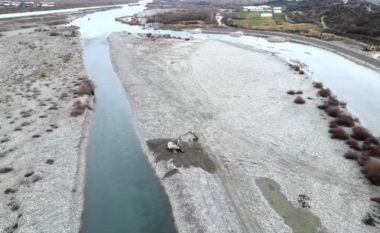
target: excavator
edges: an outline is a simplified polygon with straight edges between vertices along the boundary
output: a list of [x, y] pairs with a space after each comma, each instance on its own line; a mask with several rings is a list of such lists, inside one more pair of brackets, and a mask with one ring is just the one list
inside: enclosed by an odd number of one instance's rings
[[190, 134], [194, 136], [194, 141], [198, 141], [199, 139], [193, 131], [189, 131], [184, 134], [178, 137], [178, 138], [175, 142], [171, 141], [169, 141], [167, 146], [169, 150], [173, 150], [173, 153], [177, 153], [177, 150], [184, 152], [183, 148], [182, 147], [182, 137], [186, 136], [186, 135]]

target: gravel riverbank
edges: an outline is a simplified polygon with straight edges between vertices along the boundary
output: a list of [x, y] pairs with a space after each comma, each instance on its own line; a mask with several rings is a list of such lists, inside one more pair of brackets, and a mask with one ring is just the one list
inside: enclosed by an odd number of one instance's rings
[[[240, 31], [244, 31], [246, 34], [262, 36], [278, 36], [291, 38], [293, 42], [298, 42], [307, 44], [325, 49], [336, 53], [350, 60], [359, 64], [375, 70], [380, 73], [380, 61], [370, 56], [364, 54], [360, 51], [356, 52], [356, 51], [341, 44], [336, 43], [322, 40], [314, 38], [308, 37], [292, 34], [276, 32], [264, 31], [251, 30], [243, 29], [237, 29]], [[202, 32], [207, 33], [219, 33], [228, 34], [232, 32], [237, 31], [236, 29], [226, 29], [215, 28], [211, 29], [206, 29]]]
[[[81, 215], [83, 210], [83, 192], [85, 169], [85, 150], [92, 116], [92, 112], [87, 109], [83, 115], [71, 118], [70, 113], [75, 100], [92, 103], [92, 98], [87, 96], [78, 96], [75, 92], [80, 84], [85, 72], [82, 60], [80, 37], [48, 36], [46, 32], [34, 32], [28, 29], [15, 33], [11, 31], [5, 33], [0, 39], [1, 56], [0, 61], [1, 79], [0, 94], [0, 165], [0, 232], [78, 232], [80, 228]], [[64, 34], [70, 34], [70, 28], [68, 28], [59, 30]]]
[[[379, 188], [368, 184], [354, 163], [343, 158], [347, 148], [343, 141], [331, 140], [327, 131], [330, 118], [316, 107], [321, 101], [312, 85], [312, 78], [294, 73], [283, 60], [270, 53], [256, 50], [247, 46], [213, 40], [193, 40], [149, 39], [123, 33], [113, 33], [109, 38], [110, 52], [114, 69], [123, 85], [132, 109], [134, 126], [151, 163], [160, 177], [171, 202], [178, 232], [293, 232], [284, 222], [284, 218], [276, 213], [262, 194], [255, 181], [262, 177], [273, 179], [281, 186], [281, 191], [295, 207], [301, 208], [298, 198], [301, 193], [309, 197], [310, 212], [320, 219], [320, 232], [361, 232], [376, 233], [380, 228], [365, 226], [361, 220], [374, 205], [368, 199], [379, 194]], [[178, 167], [178, 162], [171, 160], [159, 160], [161, 155], [151, 151], [144, 142], [157, 139], [175, 138], [190, 129], [194, 130], [200, 137], [199, 143], [216, 165], [216, 171], [212, 173], [199, 167]], [[292, 103], [295, 97], [285, 94], [290, 89], [303, 92], [302, 97], [307, 101], [303, 106]]]

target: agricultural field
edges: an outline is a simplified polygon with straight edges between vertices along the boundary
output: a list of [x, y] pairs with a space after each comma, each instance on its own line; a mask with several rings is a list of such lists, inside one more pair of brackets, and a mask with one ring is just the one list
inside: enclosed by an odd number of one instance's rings
[[263, 30], [291, 30], [289, 31], [298, 30], [302, 30], [314, 28], [318, 28], [318, 25], [310, 23], [291, 24], [287, 22], [286, 18], [284, 13], [274, 14], [274, 17], [261, 17], [261, 13], [273, 13], [270, 11], [260, 11], [256, 12], [244, 11], [240, 11], [235, 13], [235, 19], [233, 20], [233, 24], [243, 28], [249, 28]]
[[240, 11], [235, 13], [235, 18], [248, 19], [255, 17], [261, 16], [261, 14], [266, 13], [272, 13], [272, 11]]

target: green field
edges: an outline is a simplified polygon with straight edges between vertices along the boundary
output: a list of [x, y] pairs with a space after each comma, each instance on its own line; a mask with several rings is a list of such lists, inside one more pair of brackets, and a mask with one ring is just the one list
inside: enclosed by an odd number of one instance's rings
[[273, 13], [270, 11], [240, 11], [235, 13], [235, 17], [240, 18], [253, 19], [251, 18], [259, 16], [263, 13]]

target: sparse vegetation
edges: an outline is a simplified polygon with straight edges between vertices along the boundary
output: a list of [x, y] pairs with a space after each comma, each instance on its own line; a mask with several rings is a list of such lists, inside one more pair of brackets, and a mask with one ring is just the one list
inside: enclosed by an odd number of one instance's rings
[[95, 83], [94, 85], [93, 81], [86, 77], [82, 79], [82, 83], [81, 84], [76, 92], [76, 94], [83, 95], [94, 95]]
[[353, 133], [352, 137], [360, 141], [363, 141], [372, 136], [367, 129], [361, 126], [357, 126], [352, 129]]
[[350, 148], [355, 150], [357, 151], [361, 151], [361, 149], [358, 142], [354, 139], [353, 138], [349, 138], [346, 142], [347, 146], [348, 144]]
[[338, 128], [333, 128], [329, 130], [329, 133], [333, 134], [331, 136], [332, 139], [347, 140], [348, 138], [348, 136], [346, 132], [341, 128], [337, 127]]
[[377, 159], [370, 158], [364, 165], [362, 169], [362, 173], [365, 174], [366, 178], [373, 184], [378, 185], [380, 184], [380, 161]]
[[71, 112], [71, 116], [78, 116], [83, 114], [85, 110], [87, 105], [83, 103], [79, 100], [78, 100], [74, 102], [72, 111]]
[[44, 72], [40, 72], [39, 75], [39, 77], [44, 78], [42, 77], [46, 77], [46, 74]]
[[314, 82], [313, 85], [313, 87], [320, 89], [322, 89], [323, 88], [323, 84], [320, 82]]
[[358, 159], [360, 156], [359, 152], [350, 150], [351, 151], [346, 152], [344, 155], [345, 158], [347, 159], [354, 160], [358, 160]]
[[363, 218], [362, 221], [364, 224], [371, 226], [375, 226], [375, 221], [374, 219], [371, 215], [367, 213], [366, 217]]
[[334, 120], [336, 121], [338, 125], [342, 126], [353, 127], [355, 124], [355, 120], [349, 115], [345, 114], [341, 114]]
[[322, 89], [318, 91], [318, 94], [322, 97], [326, 97], [330, 96], [331, 92], [329, 89]]
[[338, 117], [341, 113], [341, 109], [340, 111], [339, 107], [331, 106], [329, 107], [325, 110], [328, 115], [332, 117]]
[[338, 123], [335, 121], [330, 121], [329, 124], [329, 128], [337, 128], [338, 127]]
[[305, 104], [305, 100], [300, 96], [298, 96], [294, 99], [294, 103], [299, 104]]
[[323, 105], [318, 105], [317, 108], [324, 110], [325, 110], [330, 106], [326, 104], [321, 104]]
[[296, 94], [297, 93], [293, 90], [289, 90], [288, 92], [287, 90], [287, 94], [292, 95]]
[[0, 174], [8, 173], [14, 170], [12, 169], [14, 168], [8, 167], [2, 167], [4, 168], [0, 168]]

